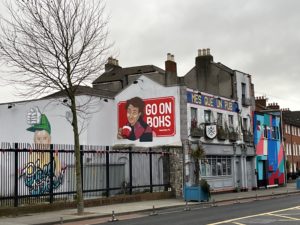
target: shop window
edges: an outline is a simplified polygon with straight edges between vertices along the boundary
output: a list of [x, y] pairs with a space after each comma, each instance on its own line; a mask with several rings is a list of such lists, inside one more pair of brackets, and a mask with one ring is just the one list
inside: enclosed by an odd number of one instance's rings
[[201, 176], [205, 177], [218, 176], [228, 176], [232, 175], [232, 162], [231, 157], [227, 156], [207, 156], [206, 158], [200, 161]]

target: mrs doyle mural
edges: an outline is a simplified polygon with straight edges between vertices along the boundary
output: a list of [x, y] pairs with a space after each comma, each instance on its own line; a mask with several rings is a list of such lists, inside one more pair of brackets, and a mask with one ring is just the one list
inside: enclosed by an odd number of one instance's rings
[[[35, 143], [34, 151], [29, 153], [29, 161], [25, 165], [21, 171], [20, 177], [23, 177], [25, 186], [29, 188], [30, 194], [37, 195], [47, 193], [50, 191], [50, 175], [51, 173], [50, 168], [51, 164], [50, 159], [50, 155], [49, 151], [44, 150], [50, 150], [51, 138], [51, 126], [49, 121], [46, 115], [41, 113], [38, 107], [34, 107], [36, 108], [31, 108], [27, 116], [27, 121], [30, 126], [27, 130], [34, 133], [34, 145]], [[54, 154], [53, 171], [54, 169], [53, 185], [53, 189], [57, 189], [61, 185], [63, 181], [64, 173], [66, 168], [61, 166], [61, 162], [59, 161], [58, 154]]]

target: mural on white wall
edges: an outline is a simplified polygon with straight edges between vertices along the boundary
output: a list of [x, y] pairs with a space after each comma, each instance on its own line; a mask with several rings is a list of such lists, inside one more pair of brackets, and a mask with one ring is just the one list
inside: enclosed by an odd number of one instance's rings
[[139, 97], [134, 97], [128, 100], [119, 102], [118, 107], [118, 130], [117, 139], [127, 139], [131, 141], [139, 140], [141, 142], [152, 142], [154, 137], [166, 137], [175, 135], [175, 104], [174, 97], [164, 97], [158, 98], [142, 99]]
[[[49, 151], [42, 151], [45, 150], [50, 150], [51, 138], [51, 126], [49, 121], [46, 115], [41, 113], [38, 107], [33, 107], [35, 108], [31, 108], [27, 115], [27, 122], [29, 126], [26, 131], [33, 132], [34, 148], [29, 157], [21, 171], [20, 177], [24, 179], [25, 186], [29, 188], [30, 194], [34, 195], [38, 195], [50, 192], [50, 175], [51, 173], [50, 168], [51, 164]], [[56, 189], [62, 184], [66, 167], [61, 165], [62, 164], [58, 157], [58, 153], [54, 153], [53, 169], [54, 173], [53, 180], [53, 184], [52, 188]]]

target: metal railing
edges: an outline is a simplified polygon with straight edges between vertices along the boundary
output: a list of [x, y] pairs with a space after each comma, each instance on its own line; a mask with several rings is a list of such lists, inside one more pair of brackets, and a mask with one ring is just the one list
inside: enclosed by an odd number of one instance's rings
[[[74, 146], [70, 145], [49, 145], [48, 148], [22, 143], [2, 143], [0, 150], [0, 206], [12, 206], [17, 207], [21, 205], [26, 205], [42, 203], [52, 203], [55, 201], [74, 201], [76, 198], [76, 185], [75, 162]], [[104, 198], [121, 194], [131, 194], [143, 192], [151, 192], [166, 191], [170, 185], [169, 152], [165, 151], [153, 151], [150, 147], [146, 150], [137, 151], [130, 148], [124, 149], [113, 149], [108, 146], [81, 146], [80, 154], [82, 181], [83, 193], [85, 199], [96, 198]]]

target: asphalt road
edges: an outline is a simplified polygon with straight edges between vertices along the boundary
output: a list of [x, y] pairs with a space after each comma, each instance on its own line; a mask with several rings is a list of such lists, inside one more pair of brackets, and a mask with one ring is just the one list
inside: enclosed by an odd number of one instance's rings
[[[254, 224], [262, 224], [289, 225], [300, 224], [300, 195], [291, 195], [293, 196], [288, 196], [255, 201], [242, 203], [234, 202], [232, 204], [212, 207], [211, 205], [200, 204], [192, 206], [190, 211], [185, 210], [182, 207], [156, 211], [134, 214], [131, 216], [120, 218], [121, 219], [114, 224], [121, 225], [179, 225], [195, 225], [208, 224], [212, 225], [227, 224], [249, 225]], [[96, 223], [92, 224], [112, 224], [112, 222]], [[151, 214], [155, 214], [157, 215], [149, 216]], [[118, 219], [117, 214], [116, 217]]]

